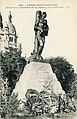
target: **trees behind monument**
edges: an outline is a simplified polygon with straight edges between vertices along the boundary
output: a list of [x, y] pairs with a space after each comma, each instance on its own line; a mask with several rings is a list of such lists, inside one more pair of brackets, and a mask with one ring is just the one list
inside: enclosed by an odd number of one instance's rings
[[[48, 59], [49, 62], [53, 70], [53, 71], [56, 75], [58, 79], [58, 80], [61, 84], [63, 89], [66, 93], [70, 92], [71, 94], [72, 88], [71, 90], [73, 82], [76, 80], [76, 75], [74, 71], [73, 65], [72, 65], [63, 57], [56, 57], [52, 58], [52, 57]], [[73, 93], [72, 94], [73, 96]]]

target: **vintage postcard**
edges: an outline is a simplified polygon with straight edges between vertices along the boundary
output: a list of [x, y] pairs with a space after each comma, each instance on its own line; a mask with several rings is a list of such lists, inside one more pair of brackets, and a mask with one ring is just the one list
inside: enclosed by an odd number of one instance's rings
[[77, 119], [77, 32], [77, 0], [50, 0], [46, 1], [42, 0], [41, 1], [33, 0], [28, 1], [26, 0], [0, 0], [0, 118], [7, 119], [39, 119], [37, 118], [46, 119]]

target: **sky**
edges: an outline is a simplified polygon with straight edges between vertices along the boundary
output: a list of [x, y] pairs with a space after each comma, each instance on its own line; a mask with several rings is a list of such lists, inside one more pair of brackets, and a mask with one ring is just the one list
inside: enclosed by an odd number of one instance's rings
[[8, 15], [10, 10], [12, 14], [12, 23], [15, 25], [18, 37], [18, 43], [21, 43], [22, 45], [22, 56], [24, 56], [29, 57], [34, 47], [34, 39], [35, 35], [34, 30], [35, 19], [36, 11], [38, 10], [45, 11], [47, 14], [47, 19], [49, 27], [49, 31], [48, 35], [45, 39], [45, 44], [42, 55], [44, 58], [52, 56], [53, 57], [61, 56], [66, 58], [73, 66], [76, 72], [77, 72], [77, 32], [77, 1], [75, 0], [48, 0], [47, 3], [43, 0], [40, 1], [42, 2], [38, 2], [38, 0], [31, 0], [30, 2], [26, 0], [10, 0], [4, 1], [6, 0], [0, 0], [1, 3], [0, 4], [1, 13], [3, 17], [3, 22], [5, 26], [6, 22], [7, 20], [8, 22]]

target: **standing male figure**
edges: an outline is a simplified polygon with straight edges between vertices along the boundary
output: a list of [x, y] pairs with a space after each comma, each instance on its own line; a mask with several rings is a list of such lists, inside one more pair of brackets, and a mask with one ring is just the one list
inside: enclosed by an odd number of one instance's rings
[[[49, 30], [47, 23], [47, 20], [45, 19], [47, 15], [46, 12], [44, 12], [42, 13], [41, 11], [37, 11], [39, 12], [36, 12], [36, 22], [34, 27], [35, 35], [35, 44], [34, 53], [38, 54], [37, 55], [36, 59], [39, 59], [41, 56], [41, 54], [43, 50], [45, 42], [45, 36], [49, 35], [48, 34], [48, 30]], [[36, 43], [36, 41], [37, 41], [37, 42]]]

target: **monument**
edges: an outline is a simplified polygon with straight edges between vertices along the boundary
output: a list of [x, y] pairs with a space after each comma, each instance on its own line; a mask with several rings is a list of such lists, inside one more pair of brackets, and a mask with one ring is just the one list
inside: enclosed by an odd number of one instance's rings
[[36, 11], [35, 26], [34, 24], [35, 37], [34, 46], [33, 53], [30, 54], [32, 55], [28, 58], [28, 62], [29, 62], [34, 59], [39, 59], [39, 60], [44, 58], [41, 56], [41, 55], [44, 48], [45, 42], [45, 37], [48, 36], [49, 27], [48, 26], [46, 18], [47, 15], [46, 12], [43, 12], [43, 13], [40, 11]]
[[41, 55], [44, 48], [45, 40], [45, 38], [48, 34], [49, 27], [48, 26], [46, 18], [47, 15], [46, 12], [36, 11], [36, 19], [34, 27], [35, 34], [35, 38], [34, 45], [33, 53], [31, 53], [31, 55], [27, 60], [28, 63], [27, 64], [24, 69], [23, 73], [20, 78], [19, 82], [16, 84], [16, 88], [15, 88], [14, 92], [18, 93], [19, 99], [23, 99], [25, 96], [27, 90], [29, 89], [33, 89], [39, 91], [37, 92], [44, 91], [53, 92], [53, 94], [57, 95], [61, 94], [65, 94], [65, 93], [62, 88], [61, 85], [56, 76], [55, 73], [54, 74], [50, 65], [47, 61], [43, 59]]

